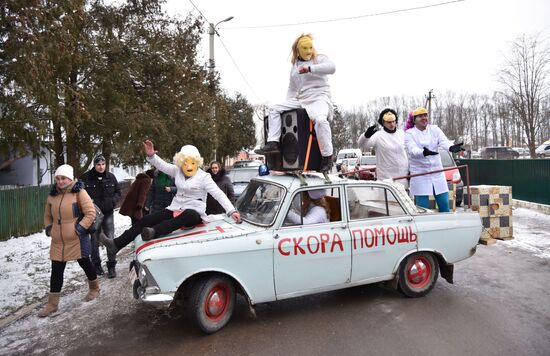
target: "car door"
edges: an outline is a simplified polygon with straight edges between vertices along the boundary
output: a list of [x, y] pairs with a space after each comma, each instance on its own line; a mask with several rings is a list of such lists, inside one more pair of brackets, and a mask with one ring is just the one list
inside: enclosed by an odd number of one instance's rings
[[274, 276], [277, 299], [292, 297], [335, 288], [349, 282], [351, 270], [351, 247], [350, 234], [346, 224], [342, 219], [341, 208], [341, 187], [332, 187], [325, 190], [326, 194], [325, 201], [331, 200], [334, 204], [331, 213], [331, 221], [323, 223], [305, 224], [288, 221], [289, 211], [300, 212], [301, 201], [301, 190], [293, 194], [291, 204], [285, 216], [285, 221], [274, 237]]
[[402, 256], [417, 250], [417, 229], [412, 216], [407, 214], [406, 211], [390, 189], [379, 185], [363, 185], [346, 187], [346, 197], [349, 225], [352, 241], [352, 272], [351, 279], [352, 283], [369, 280], [384, 280], [392, 278], [392, 273]]

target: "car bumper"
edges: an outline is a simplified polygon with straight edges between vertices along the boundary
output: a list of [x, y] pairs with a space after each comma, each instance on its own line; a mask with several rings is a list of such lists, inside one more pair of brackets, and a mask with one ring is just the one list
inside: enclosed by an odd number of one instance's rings
[[174, 298], [173, 293], [162, 293], [157, 283], [145, 265], [140, 265], [138, 261], [133, 261], [130, 266], [130, 279], [133, 280], [133, 297], [147, 304], [164, 308], [169, 306], [173, 302]]

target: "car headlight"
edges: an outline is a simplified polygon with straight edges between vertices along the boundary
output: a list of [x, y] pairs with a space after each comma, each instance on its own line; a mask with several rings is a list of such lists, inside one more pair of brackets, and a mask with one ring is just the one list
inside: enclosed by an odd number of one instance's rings
[[461, 180], [461, 176], [459, 172], [457, 171], [453, 173], [452, 178], [453, 183], [459, 183]]

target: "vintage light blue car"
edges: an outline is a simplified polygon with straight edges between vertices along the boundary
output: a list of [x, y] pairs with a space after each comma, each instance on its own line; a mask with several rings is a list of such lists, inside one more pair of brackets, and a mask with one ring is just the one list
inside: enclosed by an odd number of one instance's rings
[[[135, 259], [132, 263], [135, 274], [134, 297], [146, 303], [168, 305], [183, 303], [192, 313], [198, 327], [206, 333], [213, 333], [227, 324], [233, 313], [237, 293], [242, 294], [252, 307], [256, 304], [359, 285], [384, 281], [409, 297], [423, 296], [433, 288], [440, 272], [443, 278], [452, 284], [454, 263], [472, 256], [475, 252], [482, 227], [478, 213], [439, 213], [416, 207], [400, 184], [390, 182], [349, 180], [330, 175], [330, 183], [320, 174], [295, 175], [285, 174], [254, 178], [235, 205], [241, 214], [243, 223], [237, 224], [227, 217], [187, 230], [178, 230], [168, 236], [145, 242], [138, 237], [135, 241]], [[324, 189], [326, 202], [330, 208], [330, 222], [318, 224], [291, 223], [287, 217], [289, 211], [300, 214], [302, 191]]]

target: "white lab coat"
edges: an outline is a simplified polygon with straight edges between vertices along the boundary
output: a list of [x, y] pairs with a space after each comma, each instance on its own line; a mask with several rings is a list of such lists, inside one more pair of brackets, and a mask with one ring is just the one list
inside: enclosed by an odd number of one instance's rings
[[[443, 169], [440, 155], [423, 156], [423, 148], [425, 147], [431, 151], [438, 152], [438, 147], [447, 150], [452, 145], [440, 128], [434, 125], [429, 125], [423, 132], [414, 127], [406, 131], [405, 136], [405, 143], [409, 159], [409, 169], [411, 175], [426, 172]], [[440, 172], [411, 178], [410, 183], [410, 193], [414, 196], [422, 196], [435, 194], [438, 195], [448, 191], [447, 183], [444, 172]]]
[[[397, 129], [395, 133], [388, 133], [383, 129], [376, 132], [370, 138], [366, 138], [363, 133], [358, 140], [358, 145], [363, 151], [374, 148], [376, 153], [376, 175], [378, 180], [391, 179], [402, 176], [408, 175], [409, 170], [409, 166], [407, 154], [405, 150], [405, 132], [401, 129]], [[408, 184], [407, 179], [402, 179], [397, 181], [407, 188]]]
[[186, 209], [191, 209], [197, 211], [200, 215], [203, 221], [207, 222], [206, 207], [207, 193], [217, 200], [227, 213], [237, 211], [225, 194], [217, 185], [213, 180], [210, 174], [205, 172], [199, 168], [191, 178], [186, 178], [181, 168], [173, 164], [168, 163], [155, 154], [153, 157], [147, 157], [147, 161], [159, 170], [175, 178], [175, 184], [177, 188], [177, 193], [174, 197], [171, 203], [166, 209], [173, 211], [182, 211]]
[[[327, 75], [335, 73], [335, 64], [323, 55], [317, 55], [316, 58], [309, 61], [297, 61], [291, 68], [289, 83], [286, 100], [272, 107], [269, 114], [269, 129], [267, 141], [273, 141], [278, 142], [281, 134], [281, 121], [280, 114], [285, 111], [299, 108], [303, 108], [307, 111], [309, 118], [313, 121], [315, 129], [319, 142], [322, 156], [332, 156], [333, 150], [330, 125], [328, 119], [332, 116], [333, 108], [331, 97], [330, 88]], [[310, 67], [311, 72], [302, 74], [297, 71], [300, 66]]]
[[[303, 218], [303, 225], [313, 224], [320, 223], [328, 223], [329, 219], [327, 216], [327, 211], [322, 207], [317, 205], [311, 204], [309, 210]], [[300, 215], [295, 212], [290, 210], [287, 215], [286, 220], [294, 224], [300, 224], [301, 220]]]

